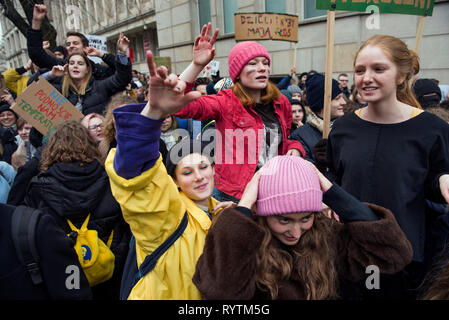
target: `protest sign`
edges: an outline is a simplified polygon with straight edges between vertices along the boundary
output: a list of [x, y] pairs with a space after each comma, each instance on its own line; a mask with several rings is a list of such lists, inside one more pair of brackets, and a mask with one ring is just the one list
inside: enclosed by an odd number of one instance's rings
[[45, 136], [48, 132], [50, 130], [66, 120], [80, 120], [84, 115], [76, 109], [68, 100], [47, 81], [44, 78], [40, 77], [38, 81], [34, 82], [23, 91], [19, 97], [17, 97], [16, 102], [11, 108], [13, 110]]
[[378, 7], [380, 13], [391, 13], [415, 15], [427, 16], [431, 16], [433, 12], [434, 0], [316, 0], [316, 9], [351, 11], [370, 12], [367, 8], [373, 5]]
[[269, 13], [234, 13], [235, 34], [235, 38], [237, 41], [244, 40], [280, 40], [294, 42], [298, 42], [298, 16], [292, 15]]
[[[100, 50], [105, 53], [107, 52], [107, 38], [103, 36], [90, 35], [86, 35], [86, 39], [87, 38], [89, 42], [89, 46], [94, 47]], [[94, 62], [95, 63], [100, 64], [104, 61], [101, 58], [97, 57], [89, 56], [88, 58]]]

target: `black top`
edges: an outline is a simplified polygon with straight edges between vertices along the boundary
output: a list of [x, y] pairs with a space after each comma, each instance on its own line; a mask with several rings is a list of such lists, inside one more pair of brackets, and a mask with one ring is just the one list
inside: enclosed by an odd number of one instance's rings
[[346, 115], [336, 120], [329, 135], [328, 150], [328, 158], [331, 172], [336, 182], [359, 200], [376, 204], [391, 210], [395, 216], [399, 224], [412, 244], [414, 251], [414, 260], [423, 262], [425, 235], [425, 198], [436, 202], [445, 203], [439, 188], [438, 178], [442, 173], [449, 173], [449, 160], [447, 156], [449, 151], [449, 125], [439, 118], [427, 112], [423, 112], [419, 115], [401, 123], [391, 124], [379, 124], [363, 120], [354, 113]]
[[264, 142], [262, 152], [263, 160], [259, 159], [258, 168], [262, 167], [266, 162], [274, 156], [278, 155], [278, 147], [282, 140], [282, 133], [280, 124], [275, 112], [274, 107], [272, 103], [264, 104], [259, 102], [253, 109], [261, 118], [263, 122], [264, 126]]

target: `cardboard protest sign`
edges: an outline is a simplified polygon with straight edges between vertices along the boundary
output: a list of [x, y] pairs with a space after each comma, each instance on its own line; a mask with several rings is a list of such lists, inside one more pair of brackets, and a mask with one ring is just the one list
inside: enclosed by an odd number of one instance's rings
[[47, 81], [44, 78], [40, 77], [38, 82], [34, 82], [23, 91], [19, 97], [17, 97], [16, 102], [11, 108], [13, 110], [22, 117], [45, 136], [49, 130], [55, 127], [61, 123], [68, 120], [80, 120], [84, 115], [76, 109], [68, 100]]
[[170, 74], [172, 69], [171, 68], [171, 58], [169, 57], [154, 57], [154, 60], [156, 67], [163, 66], [164, 66], [168, 69], [168, 73]]
[[433, 12], [434, 0], [316, 0], [316, 9], [331, 10], [353, 11], [370, 12], [369, 6], [374, 6], [378, 7], [380, 13], [391, 13], [415, 15], [427, 16], [431, 16]]
[[298, 42], [298, 16], [284, 14], [264, 13], [234, 13], [235, 34], [235, 38], [237, 41], [244, 40], [280, 40], [294, 42]]

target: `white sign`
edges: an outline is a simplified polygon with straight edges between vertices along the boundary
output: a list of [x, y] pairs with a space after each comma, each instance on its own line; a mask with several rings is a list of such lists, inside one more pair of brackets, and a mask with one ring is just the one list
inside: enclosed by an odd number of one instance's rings
[[212, 76], [216, 76], [219, 70], [219, 67], [220, 63], [221, 62], [217, 61], [214, 60], [209, 63], [210, 68], [211, 66], [210, 73]]
[[[85, 34], [87, 35], [85, 35], [89, 42], [89, 46], [94, 47], [100, 50], [105, 53], [107, 52], [107, 38], [103, 36], [89, 35]], [[94, 62], [95, 63], [100, 64], [104, 61], [101, 58], [97, 57], [89, 56], [88, 58]]]

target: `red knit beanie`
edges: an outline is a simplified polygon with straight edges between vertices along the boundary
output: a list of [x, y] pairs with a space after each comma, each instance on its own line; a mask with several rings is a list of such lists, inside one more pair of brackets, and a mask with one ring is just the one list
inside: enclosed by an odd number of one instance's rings
[[265, 47], [257, 42], [253, 41], [244, 41], [238, 43], [232, 48], [228, 58], [229, 74], [230, 77], [235, 84], [236, 80], [244, 66], [252, 59], [258, 57], [266, 57], [271, 65], [271, 60], [269, 55]]
[[296, 156], [277, 156], [268, 161], [262, 169], [263, 171], [259, 181], [257, 208], [257, 215], [264, 216], [268, 216], [304, 212], [322, 212], [322, 192], [318, 176], [314, 168], [308, 161]]

